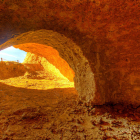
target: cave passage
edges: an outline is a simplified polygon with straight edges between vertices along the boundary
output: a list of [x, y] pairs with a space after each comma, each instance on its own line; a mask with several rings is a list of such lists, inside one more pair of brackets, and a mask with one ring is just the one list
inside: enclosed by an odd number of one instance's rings
[[[95, 93], [96, 89], [95, 82], [94, 74], [92, 71], [88, 61], [86, 57], [84, 56], [82, 51], [79, 46], [72, 41], [72, 40], [61, 34], [57, 32], [55, 32], [51, 30], [47, 30], [41, 29], [42, 30], [31, 31], [23, 33], [9, 40], [0, 46], [1, 50], [11, 45], [24, 51], [33, 53], [39, 56], [46, 58], [48, 57], [48, 49], [51, 47], [59, 52], [59, 54], [68, 64], [68, 65], [74, 72], [75, 74], [73, 79], [68, 72], [70, 72], [67, 68], [66, 66], [66, 69], [60, 69], [63, 68], [61, 64], [59, 71], [72, 82], [74, 79], [74, 86], [78, 92], [79, 98], [83, 103], [87, 103], [91, 101], [95, 102]], [[57, 66], [58, 62], [56, 62]]]

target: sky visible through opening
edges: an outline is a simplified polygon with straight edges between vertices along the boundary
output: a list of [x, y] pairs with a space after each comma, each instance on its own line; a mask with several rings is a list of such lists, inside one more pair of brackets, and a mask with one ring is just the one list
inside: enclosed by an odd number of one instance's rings
[[3, 61], [17, 61], [15, 62], [19, 61], [21, 64], [26, 56], [26, 53], [28, 53], [19, 49], [17, 49], [12, 46], [10, 47], [9, 47], [1, 51], [0, 52], [0, 60], [2, 57]]

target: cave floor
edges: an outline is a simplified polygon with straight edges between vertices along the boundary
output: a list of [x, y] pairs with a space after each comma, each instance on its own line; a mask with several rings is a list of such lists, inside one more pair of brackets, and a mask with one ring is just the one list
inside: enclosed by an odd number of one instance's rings
[[70, 87], [68, 88], [58, 88], [43, 90], [29, 89], [7, 85], [4, 83], [0, 82], [0, 139], [5, 140], [140, 140], [140, 108], [135, 109], [131, 107], [123, 110], [121, 105], [111, 106], [106, 105], [90, 107], [81, 105], [77, 103], [78, 96], [75, 88]]

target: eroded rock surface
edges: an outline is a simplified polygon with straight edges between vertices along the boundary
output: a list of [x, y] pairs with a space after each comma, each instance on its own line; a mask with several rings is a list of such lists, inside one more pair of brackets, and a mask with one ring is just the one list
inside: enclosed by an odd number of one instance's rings
[[8, 62], [10, 61], [5, 62], [1, 61], [0, 64], [0, 79], [7, 79], [13, 77], [23, 76], [27, 70], [24, 66], [24, 65], [21, 64], [16, 62]]
[[[79, 81], [83, 80], [78, 86], [76, 81], [76, 86], [82, 98], [89, 102], [89, 98], [94, 98], [94, 102], [101, 104], [108, 102], [118, 103], [121, 102], [125, 102], [125, 104], [132, 104], [139, 105], [140, 101], [140, 90], [139, 86], [140, 76], [139, 77], [140, 70], [139, 66], [140, 50], [140, 40], [139, 42], [140, 34], [140, 19], [139, 21], [140, 13], [140, 2], [135, 0], [126, 0], [120, 1], [116, 0], [112, 1], [106, 0], [103, 1], [99, 0], [51, 0], [46, 0], [30, 1], [26, 0], [22, 1], [12, 0], [2, 0], [0, 3], [0, 37], [0, 44], [4, 43], [10, 39], [27, 32], [32, 31], [36, 31], [41, 29], [50, 30], [60, 33], [62, 35], [67, 37], [77, 44], [88, 61], [92, 71], [95, 75], [96, 87], [96, 96], [93, 96], [95, 90], [92, 88], [94, 84], [90, 84], [89, 89], [93, 89], [86, 92], [88, 89], [88, 85], [91, 82], [85, 83], [84, 81], [84, 77], [79, 78]], [[30, 37], [30, 41], [39, 38], [36, 42], [31, 43], [42, 43], [38, 40], [43, 40], [44, 36], [39, 37], [38, 35], [34, 38], [32, 35], [32, 40]], [[67, 46], [67, 42], [63, 43], [62, 40], [58, 40], [60, 45], [61, 43], [67, 48], [72, 49], [71, 46]], [[27, 39], [24, 35], [21, 43], [27, 43], [28, 37]], [[7, 46], [1, 46], [1, 50], [2, 49]], [[50, 44], [51, 48], [55, 46]], [[84, 90], [85, 94], [86, 95], [82, 95]], [[75, 72], [76, 73], [72, 66], [70, 66]], [[70, 64], [70, 63], [67, 59], [66, 61]], [[7, 45], [13, 45], [11, 43]], [[44, 39], [48, 40], [47, 38]]]
[[[45, 73], [48, 74], [48, 77], [53, 76], [59, 78], [67, 80], [65, 79], [67, 79], [72, 82], [73, 82], [74, 74], [73, 70], [70, 68], [66, 61], [65, 61], [61, 58], [60, 57], [60, 56], [56, 54], [54, 57], [51, 52], [49, 52], [50, 54], [47, 58], [48, 58], [50, 62], [48, 62], [48, 60], [46, 58], [35, 55], [35, 54], [28, 52], [24, 60], [23, 64], [40, 64], [44, 69], [44, 75]], [[56, 62], [57, 64], [55, 68], [55, 66]], [[56, 68], [60, 68], [60, 70], [58, 69]], [[62, 74], [61, 72], [62, 70]]]
[[16, 139], [25, 140], [44, 140], [48, 139], [53, 140], [57, 140], [61, 139], [68, 140], [95, 140], [93, 139], [102, 140], [136, 140], [140, 140], [140, 107], [134, 108], [131, 106], [126, 106], [119, 104], [114, 105], [94, 106], [85, 106], [77, 104], [77, 100], [78, 96], [77, 92], [74, 88], [70, 88], [42, 90], [37, 90], [21, 88], [18, 88], [0, 83], [0, 99], [1, 97], [0, 106], [0, 139], [4, 140], [7, 139], [18, 140]]
[[[54, 50], [55, 48], [59, 53], [59, 54], [69, 65], [73, 70], [75, 73], [74, 81], [75, 87], [77, 90], [79, 94], [79, 99], [84, 103], [93, 101], [93, 100], [95, 96], [95, 91], [96, 91], [94, 75], [89, 65], [89, 64], [88, 60], [84, 57], [82, 52], [81, 50], [73, 41], [59, 33], [47, 30], [36, 30], [38, 31], [33, 31], [21, 34], [21, 35], [8, 41], [2, 45], [0, 46], [4, 47], [9, 46], [11, 43], [14, 47], [22, 49], [25, 51], [29, 51], [34, 53], [37, 55], [45, 57], [47, 59], [53, 59], [51, 60], [49, 61], [56, 62], [52, 60], [55, 59], [55, 55], [52, 54], [53, 57], [51, 57], [50, 48]], [[96, 100], [98, 99], [94, 100], [97, 101], [99, 103], [103, 102], [103, 100]], [[62, 70], [66, 70], [67, 69], [63, 69], [62, 67]], [[63, 66], [61, 66], [59, 65], [61, 67]]]
[[[140, 2], [137, 0], [82, 0], [27, 0], [22, 1], [18, 0], [0, 0], [0, 50], [12, 45], [23, 50], [26, 49], [30, 52], [40, 56], [46, 57], [47, 51], [46, 46], [50, 46], [57, 50], [62, 58], [68, 63], [75, 73], [74, 83], [79, 95], [79, 99], [75, 94], [76, 90], [72, 89], [40, 91], [13, 87], [0, 83], [0, 94], [1, 98], [0, 103], [0, 139], [31, 139], [35, 140], [58, 139], [70, 140], [74, 139], [81, 140], [91, 139], [114, 140], [131, 139], [136, 140], [140, 139], [139, 122], [140, 112], [140, 46]], [[80, 99], [86, 103], [93, 101], [93, 104], [98, 104], [102, 105], [109, 102], [111, 106], [84, 106], [76, 103]], [[63, 96], [62, 92], [68, 94]]]

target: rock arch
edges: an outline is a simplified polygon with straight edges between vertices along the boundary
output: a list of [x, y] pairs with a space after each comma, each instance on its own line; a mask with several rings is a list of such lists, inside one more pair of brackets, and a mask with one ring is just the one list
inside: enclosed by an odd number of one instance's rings
[[[89, 65], [89, 64], [88, 60], [84, 57], [83, 53], [80, 48], [80, 47], [76, 45], [73, 41], [63, 35], [58, 33], [51, 30], [47, 30], [41, 29], [43, 30], [31, 31], [21, 34], [18, 36], [9, 40], [0, 46], [3, 49], [10, 46], [13, 46], [22, 50], [25, 50], [25, 52], [27, 48], [32, 52], [38, 55], [45, 57], [45, 51], [47, 51], [47, 46], [50, 46], [57, 50], [62, 58], [66, 61], [73, 70], [75, 73], [74, 81], [75, 85], [75, 87], [77, 90], [79, 94], [79, 98], [82, 102], [86, 102], [87, 103], [93, 100], [95, 96], [95, 82], [94, 75]], [[28, 48], [30, 43], [34, 44], [34, 47]], [[28, 44], [28, 47], [24, 47], [27, 46]]]

